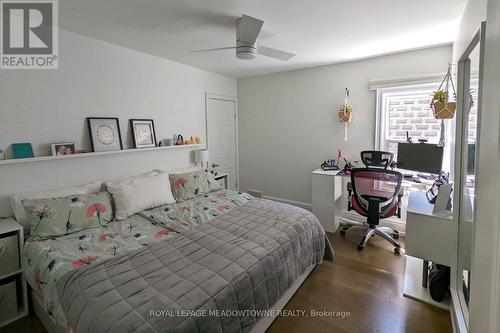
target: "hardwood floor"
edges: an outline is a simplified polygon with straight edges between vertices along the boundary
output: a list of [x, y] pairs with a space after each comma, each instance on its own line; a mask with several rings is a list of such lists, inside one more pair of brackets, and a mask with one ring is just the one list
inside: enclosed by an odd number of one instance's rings
[[[284, 309], [291, 310], [305, 310], [308, 315], [311, 310], [344, 312], [344, 317], [278, 317], [269, 329], [268, 333], [296, 332], [375, 333], [430, 333], [437, 332], [441, 333], [452, 332], [449, 312], [407, 298], [402, 295], [405, 262], [404, 255], [395, 256], [390, 245], [377, 237], [372, 238], [362, 253], [356, 250], [357, 243], [361, 237], [361, 233], [352, 230], [344, 238], [338, 234], [329, 234], [336, 256], [334, 262], [325, 262], [317, 267], [306, 280]], [[0, 332], [18, 333], [46, 333], [45, 328], [32, 312], [30, 316], [1, 329]]]
[[285, 308], [291, 310], [306, 310], [306, 314], [313, 310], [342, 311], [351, 313], [349, 317], [281, 317], [277, 318], [269, 329], [267, 333], [296, 332], [308, 332], [411, 333], [453, 332], [449, 312], [402, 296], [405, 262], [404, 255], [398, 256], [393, 254], [393, 247], [385, 241], [377, 237], [372, 238], [361, 253], [355, 249], [363, 234], [352, 229], [344, 237], [339, 234], [328, 234], [336, 255], [334, 262], [325, 262], [315, 268]]

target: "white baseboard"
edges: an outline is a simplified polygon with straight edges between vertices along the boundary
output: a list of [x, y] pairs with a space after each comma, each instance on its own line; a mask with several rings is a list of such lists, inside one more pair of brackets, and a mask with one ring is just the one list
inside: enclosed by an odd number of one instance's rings
[[309, 211], [312, 211], [312, 205], [311, 203], [307, 203], [290, 200], [276, 197], [263, 195], [262, 198], [274, 201], [276, 201], [292, 205], [305, 209]]

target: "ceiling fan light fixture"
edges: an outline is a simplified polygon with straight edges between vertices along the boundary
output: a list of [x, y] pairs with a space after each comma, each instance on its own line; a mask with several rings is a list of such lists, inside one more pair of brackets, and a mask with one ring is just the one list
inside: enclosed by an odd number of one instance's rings
[[257, 49], [254, 45], [250, 45], [246, 43], [239, 41], [237, 41], [236, 53], [236, 57], [239, 59], [250, 60], [256, 58], [257, 54]]
[[242, 17], [238, 18], [235, 23], [236, 27], [236, 47], [229, 47], [215, 48], [193, 51], [191, 52], [200, 52], [222, 50], [236, 48], [236, 56], [238, 59], [249, 60], [255, 59], [258, 54], [283, 61], [287, 61], [296, 55], [295, 54], [267, 47], [261, 45], [257, 45], [257, 39], [263, 25], [264, 21], [246, 15], [242, 15]]

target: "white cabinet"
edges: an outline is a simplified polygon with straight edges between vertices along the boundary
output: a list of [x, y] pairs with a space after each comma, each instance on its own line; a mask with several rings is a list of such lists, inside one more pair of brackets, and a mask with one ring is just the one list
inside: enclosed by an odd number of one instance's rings
[[428, 261], [450, 266], [453, 273], [454, 259], [453, 253], [454, 249], [453, 244], [456, 244], [456, 230], [450, 211], [449, 215], [438, 214], [434, 212], [434, 205], [429, 203], [427, 199], [425, 191], [412, 191], [409, 196], [407, 212], [405, 244], [406, 262], [404, 285], [403, 292], [404, 296], [443, 308], [447, 309], [449, 301], [437, 302], [433, 300], [427, 287], [427, 267]]
[[427, 260], [448, 266], [452, 265], [453, 252], [454, 250], [450, 244], [454, 242], [453, 233], [454, 233], [453, 222], [451, 215], [447, 216], [440, 215], [433, 213], [434, 206], [428, 202], [424, 191], [416, 191], [410, 193], [407, 212], [406, 228], [405, 251], [407, 255]]
[[22, 226], [13, 219], [0, 219], [0, 327], [4, 326], [27, 315], [28, 311], [27, 290], [26, 281], [20, 262], [24, 238]]

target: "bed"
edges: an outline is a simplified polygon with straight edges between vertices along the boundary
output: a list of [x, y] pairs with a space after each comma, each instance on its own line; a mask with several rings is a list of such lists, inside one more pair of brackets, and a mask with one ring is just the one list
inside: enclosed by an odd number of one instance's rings
[[309, 212], [300, 208], [272, 201], [254, 198], [247, 194], [229, 190], [218, 190], [183, 202], [164, 205], [135, 214], [122, 221], [113, 221], [101, 227], [84, 230], [64, 236], [44, 239], [30, 239], [25, 243], [23, 259], [27, 279], [32, 291], [35, 311], [50, 332], [262, 332], [270, 325], [276, 314], [273, 310], [281, 309], [316, 265], [325, 260], [333, 260], [334, 253], [318, 220]]

